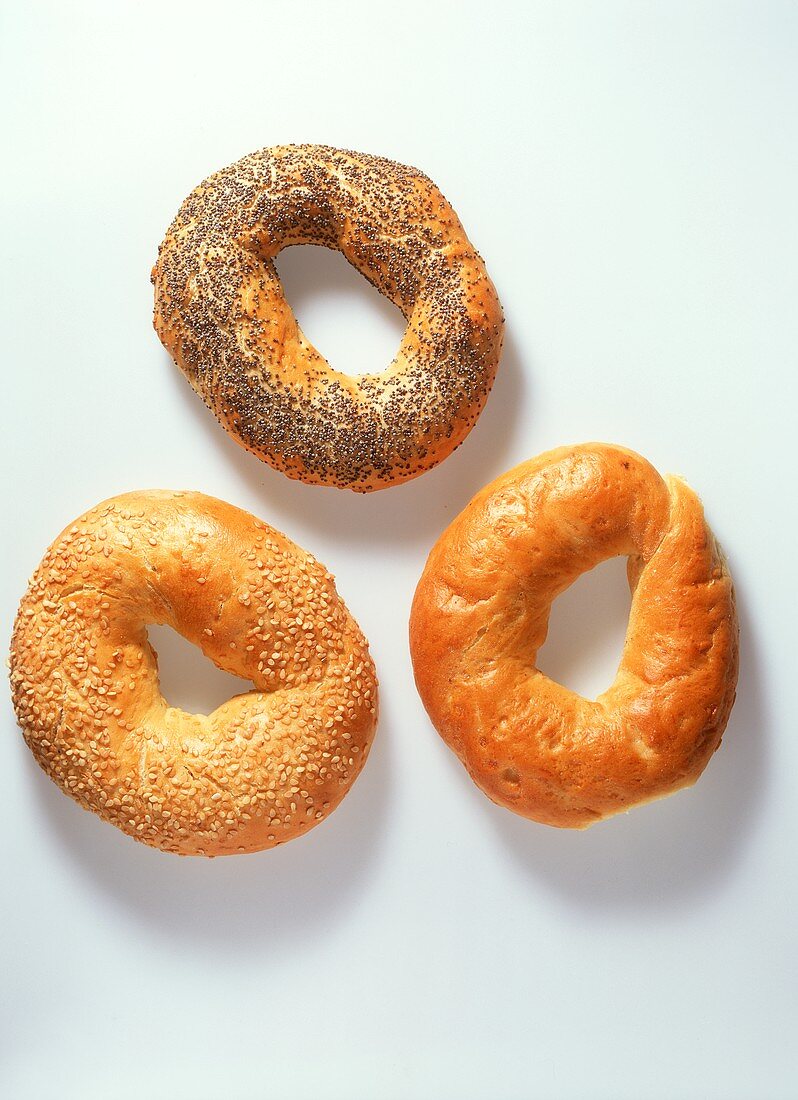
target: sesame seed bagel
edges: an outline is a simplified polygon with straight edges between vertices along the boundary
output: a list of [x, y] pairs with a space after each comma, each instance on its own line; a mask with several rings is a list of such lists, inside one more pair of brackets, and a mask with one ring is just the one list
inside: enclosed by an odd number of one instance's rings
[[[161, 340], [198, 394], [227, 430], [244, 447], [291, 478], [367, 492], [414, 478], [446, 458], [465, 438], [485, 404], [496, 373], [503, 336], [503, 318], [495, 289], [456, 214], [435, 185], [419, 171], [383, 158], [316, 145], [267, 147], [206, 178], [184, 201], [161, 246], [153, 274], [155, 293], [154, 325]], [[337, 250], [404, 314], [408, 325], [397, 355], [386, 371], [354, 377], [334, 370], [303, 335], [285, 297], [273, 260], [283, 247], [303, 243]]]
[[[78, 518], [52, 543], [22, 599], [11, 642], [11, 682], [14, 707], [26, 741], [42, 768], [71, 797], [138, 840], [168, 852], [214, 856], [266, 849], [305, 833], [332, 812], [357, 778], [371, 745], [377, 717], [377, 680], [364, 638], [336, 591], [332, 577], [315, 559], [267, 524], [228, 504], [194, 492], [145, 491], [114, 497]], [[234, 697], [207, 716], [172, 708], [160, 694], [157, 657], [147, 638], [147, 624], [167, 624], [195, 644], [220, 668], [251, 681], [254, 690]]]
[[[410, 621], [410, 640], [417, 688], [435, 728], [463, 762], [475, 782], [496, 804], [550, 826], [579, 828], [694, 783], [718, 747], [734, 700], [738, 666], [738, 626], [731, 578], [696, 496], [681, 479], [661, 477], [640, 455], [613, 445], [588, 444], [553, 450], [517, 467], [482, 490], [442, 535], [432, 551], [416, 591]], [[613, 685], [593, 702], [552, 681], [536, 667], [537, 652], [546, 639], [551, 602], [583, 572], [616, 555], [626, 555], [633, 596], [623, 656]]]

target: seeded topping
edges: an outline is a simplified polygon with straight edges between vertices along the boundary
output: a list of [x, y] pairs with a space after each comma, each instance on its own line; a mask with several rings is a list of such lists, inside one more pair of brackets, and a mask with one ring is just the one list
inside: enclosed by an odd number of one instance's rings
[[[183, 203], [162, 244], [154, 271], [156, 332], [194, 388], [224, 426], [246, 448], [293, 478], [366, 491], [414, 478], [447, 456], [467, 435], [483, 407], [495, 377], [503, 335], [503, 319], [495, 289], [451, 206], [431, 181], [418, 171], [383, 158], [321, 146], [271, 147], [252, 154], [203, 181]], [[273, 260], [283, 247], [308, 243], [338, 250], [406, 317], [407, 329], [395, 359], [385, 371], [354, 377], [334, 370], [305, 337], [288, 305]]]
[[[33, 577], [19, 609], [11, 645], [11, 694], [24, 737], [42, 768], [69, 796], [140, 841], [174, 853], [215, 855], [268, 848], [306, 832], [336, 807], [359, 773], [369, 749], [376, 722], [377, 690], [374, 668], [364, 638], [335, 590], [333, 579], [322, 566], [283, 535], [243, 511], [196, 493], [146, 492], [115, 497], [82, 516], [53, 543]], [[253, 690], [228, 701], [207, 717], [170, 707], [159, 690], [157, 657], [147, 639], [146, 625], [167, 623], [196, 644], [220, 667], [253, 683]]]

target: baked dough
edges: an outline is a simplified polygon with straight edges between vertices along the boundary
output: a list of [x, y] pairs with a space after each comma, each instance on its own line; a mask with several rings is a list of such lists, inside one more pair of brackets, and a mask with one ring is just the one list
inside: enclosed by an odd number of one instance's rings
[[[315, 559], [268, 525], [234, 506], [194, 492], [133, 492], [110, 499], [80, 517], [55, 540], [32, 579], [20, 607], [10, 648], [13, 703], [26, 741], [45, 772], [72, 798], [136, 839], [169, 852], [213, 856], [268, 848], [307, 832], [337, 806], [358, 775], [371, 745], [377, 718], [377, 678], [362, 634], [338, 595], [331, 576]], [[170, 706], [159, 690], [157, 657], [147, 638], [147, 624], [168, 624], [200, 648], [218, 667], [251, 681], [254, 690], [231, 699], [209, 715], [191, 714]]]
[[[410, 641], [417, 688], [434, 726], [464, 764], [476, 784], [495, 802], [526, 817], [553, 826], [583, 828], [630, 807], [663, 796], [695, 782], [719, 744], [734, 700], [738, 668], [738, 626], [731, 578], [696, 495], [681, 479], [661, 477], [641, 456], [617, 446], [588, 444], [553, 450], [517, 467], [482, 490], [441, 536], [431, 553], [415, 593], [410, 622]], [[627, 555], [633, 597], [624, 652], [614, 684], [593, 702], [552, 681], [536, 667], [536, 656], [546, 637], [551, 602], [582, 573], [614, 555]]]
[[[245, 448], [294, 479], [366, 492], [412, 479], [446, 458], [466, 437], [482, 409], [494, 380], [502, 344], [503, 318], [495, 289], [456, 214], [436, 186], [418, 170], [378, 157], [314, 144], [263, 149], [212, 175], [188, 195], [165, 237], [154, 270], [156, 332], [186, 377], [229, 433]], [[408, 325], [396, 358], [385, 371], [355, 377], [334, 370], [303, 335], [287, 302], [273, 260], [283, 247], [302, 243], [336, 249], [402, 311]]]

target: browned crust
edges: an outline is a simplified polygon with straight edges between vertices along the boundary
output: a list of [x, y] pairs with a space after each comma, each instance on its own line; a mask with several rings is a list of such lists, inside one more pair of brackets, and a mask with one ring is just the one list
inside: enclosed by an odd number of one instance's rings
[[[415, 169], [381, 158], [324, 146], [304, 145], [265, 148], [212, 175], [188, 196], [166, 235], [153, 272], [156, 332], [187, 378], [229, 433], [248, 450], [294, 479], [366, 492], [412, 479], [446, 458], [465, 438], [482, 410], [494, 380], [502, 345], [503, 319], [495, 289], [453, 209], [430, 180]], [[408, 327], [394, 362], [383, 372], [354, 377], [333, 370], [304, 337], [283, 294], [273, 259], [284, 246], [305, 243], [335, 248], [403, 312]]]
[[[332, 577], [316, 560], [274, 529], [233, 506], [198, 493], [148, 491], [125, 494], [102, 503], [75, 521], [52, 543], [22, 599], [11, 642], [11, 682], [14, 707], [25, 738], [41, 767], [71, 797], [136, 839], [166, 851], [209, 856], [266, 849], [307, 832], [335, 808], [357, 777], [369, 751], [377, 719], [377, 680], [365, 640], [336, 591]], [[217, 666], [253, 682], [253, 691], [232, 698], [209, 716], [189, 714], [168, 705], [159, 691], [157, 658], [147, 639], [147, 624], [168, 624], [198, 646]]]
[[[578, 828], [694, 783], [719, 745], [734, 699], [738, 668], [738, 626], [731, 578], [695, 494], [679, 479], [664, 480], [641, 456], [614, 445], [588, 444], [551, 451], [519, 466], [482, 490], [442, 535], [432, 551], [416, 591], [410, 619], [410, 641], [417, 688], [435, 728], [463, 762], [477, 785], [494, 801], [519, 814], [553, 826]], [[536, 668], [536, 653], [545, 640], [551, 602], [584, 571], [613, 555], [629, 555], [633, 598], [625, 647], [615, 682], [593, 702], [550, 680]]]

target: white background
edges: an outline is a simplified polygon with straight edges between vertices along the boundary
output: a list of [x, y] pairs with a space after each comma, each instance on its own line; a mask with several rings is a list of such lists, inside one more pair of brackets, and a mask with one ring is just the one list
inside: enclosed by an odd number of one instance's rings
[[[3, 431], [3, 636], [8, 639], [16, 605], [46, 545], [68, 521], [106, 496], [138, 487], [194, 487], [254, 511], [324, 560], [370, 640], [382, 683], [382, 719], [368, 767], [337, 814], [307, 837], [271, 853], [216, 861], [180, 860], [139, 846], [68, 801], [36, 768], [4, 700], [1, 772], [3, 961], [0, 1091], [7, 1098], [273, 1098], [281, 1100], [771, 1099], [798, 1096], [796, 943], [795, 492], [798, 12], [795, 3], [363, 3], [6, 3], [1, 30]], [[554, 445], [593, 439], [622, 442], [699, 490], [738, 584], [743, 634], [739, 698], [722, 748], [695, 789], [579, 834], [545, 829], [491, 805], [432, 731], [414, 690], [406, 640], [408, 605], [431, 543], [480, 486], [513, 464]], [[366, 498], [291, 483], [239, 449], [218, 427], [162, 350], [152, 330], [150, 272], [159, 240], [185, 194], [205, 175], [263, 144], [319, 141], [383, 154], [422, 167], [445, 191], [486, 260], [507, 313], [507, 347], [491, 402], [464, 447], [419, 481]], [[296, 249], [279, 259], [288, 295], [309, 335], [336, 366], [354, 373], [388, 364], [403, 328], [395, 311], [335, 254]], [[558, 602], [541, 666], [577, 689], [597, 693], [613, 678], [629, 603], [619, 563], [603, 565]], [[214, 706], [236, 687], [160, 630], [166, 697], [190, 707]]]

